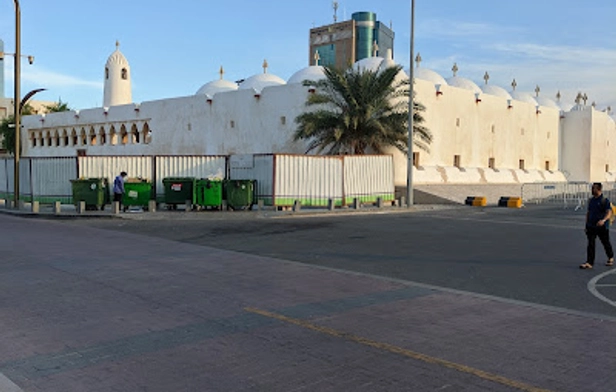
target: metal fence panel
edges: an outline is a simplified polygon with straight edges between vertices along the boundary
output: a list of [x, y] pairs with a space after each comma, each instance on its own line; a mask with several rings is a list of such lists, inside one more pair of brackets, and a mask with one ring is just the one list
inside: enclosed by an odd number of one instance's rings
[[344, 156], [344, 191], [345, 201], [347, 204], [352, 203], [354, 198], [364, 203], [375, 203], [379, 197], [384, 201], [391, 201], [395, 200], [394, 168], [393, 167], [393, 156], [389, 155], [376, 155], [372, 156]]
[[72, 203], [72, 189], [70, 180], [77, 178], [77, 165], [76, 158], [68, 157], [66, 158], [32, 158], [30, 161], [32, 166], [31, 171], [32, 197], [37, 201], [44, 203], [52, 203], [59, 200], [63, 203]]
[[152, 157], [126, 156], [88, 156], [84, 157], [78, 157], [78, 165], [79, 169], [78, 178], [107, 178], [112, 183], [114, 179], [122, 171], [127, 172], [129, 177], [143, 177], [141, 178], [152, 180]]
[[291, 206], [298, 199], [304, 206], [327, 206], [329, 199], [333, 199], [336, 205], [341, 205], [343, 201], [343, 157], [332, 157], [289, 155], [275, 155], [275, 167], [274, 206]]
[[170, 177], [194, 177], [199, 179], [204, 178], [215, 179], [224, 179], [226, 175], [227, 156], [156, 156], [156, 188], [157, 198], [164, 196], [164, 189], [162, 179]]
[[6, 158], [0, 158], [0, 198], [4, 198], [8, 197], [8, 180], [9, 182], [8, 175], [8, 159]]
[[229, 179], [236, 180], [256, 180], [256, 194], [257, 200], [263, 200], [264, 204], [269, 206], [273, 205], [274, 193], [274, 155], [270, 154], [250, 154], [248, 155], [233, 155], [229, 157]]
[[[582, 207], [591, 196], [591, 184], [584, 182], [575, 182], [563, 183], [560, 182], [556, 183], [528, 183], [522, 185], [522, 197], [525, 204], [548, 204], [561, 206], [564, 208], [571, 208], [578, 209]], [[604, 189], [609, 190], [614, 188], [613, 184], [604, 184]]]
[[[31, 201], [30, 169], [31, 158], [22, 158], [20, 161], [20, 199], [24, 201]], [[5, 188], [4, 197], [12, 197], [14, 193], [14, 159], [6, 159], [4, 167], [4, 182], [3, 187]]]

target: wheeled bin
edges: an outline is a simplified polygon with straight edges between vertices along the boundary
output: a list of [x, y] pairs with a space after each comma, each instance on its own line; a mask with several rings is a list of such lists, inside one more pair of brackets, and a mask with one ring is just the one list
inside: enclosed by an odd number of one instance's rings
[[169, 177], [163, 179], [164, 193], [164, 201], [168, 209], [177, 209], [177, 205], [184, 204], [189, 200], [192, 205], [196, 204], [196, 179], [193, 177]]
[[220, 208], [222, 204], [223, 196], [223, 184], [222, 180], [201, 179], [196, 181], [196, 203], [199, 207], [206, 208]]
[[255, 180], [226, 180], [224, 184], [224, 189], [228, 207], [233, 210], [244, 209], [249, 209], [254, 204]]
[[141, 179], [130, 179], [124, 182], [124, 186], [125, 192], [122, 199], [122, 204], [125, 210], [129, 207], [134, 206], [142, 207], [144, 210], [148, 210], [149, 202], [152, 198], [152, 183]]
[[97, 209], [104, 210], [105, 205], [110, 203], [109, 182], [107, 178], [85, 178], [79, 179], [71, 180], [72, 188], [73, 202], [77, 207], [81, 201], [85, 202], [87, 210], [95, 210]]

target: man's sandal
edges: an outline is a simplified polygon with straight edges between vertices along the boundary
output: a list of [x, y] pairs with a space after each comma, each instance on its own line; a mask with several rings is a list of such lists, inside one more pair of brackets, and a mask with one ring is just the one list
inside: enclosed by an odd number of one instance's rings
[[594, 267], [590, 264], [588, 263], [584, 263], [579, 266], [580, 269], [591, 269]]
[[614, 266], [614, 259], [609, 259], [606, 263], [605, 265], [608, 266]]

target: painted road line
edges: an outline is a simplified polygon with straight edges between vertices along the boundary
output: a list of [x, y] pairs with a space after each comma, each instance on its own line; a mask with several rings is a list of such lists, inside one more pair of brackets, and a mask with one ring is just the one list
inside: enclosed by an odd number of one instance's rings
[[15, 384], [8, 378], [1, 373], [0, 374], [0, 391], [3, 392], [23, 392], [23, 390]]
[[595, 287], [616, 287], [616, 284], [596, 284]]
[[537, 388], [533, 386], [501, 376], [487, 372], [464, 365], [438, 358], [416, 352], [397, 346], [386, 343], [376, 341], [327, 327], [320, 326], [298, 319], [292, 318], [279, 314], [255, 308], [245, 308], [245, 311], [298, 326], [324, 334], [392, 353], [400, 355], [427, 363], [437, 365], [475, 376], [487, 381], [493, 382], [519, 390], [527, 392], [551, 392], [546, 389]]
[[[597, 289], [597, 287], [610, 287], [605, 285], [597, 285], [597, 282], [609, 275], [616, 274], [616, 270], [611, 270], [600, 274], [591, 279], [588, 284], [587, 287], [591, 294], [602, 301], [616, 308], [616, 302], [606, 297], [600, 293]], [[611, 287], [616, 287], [615, 285]]]

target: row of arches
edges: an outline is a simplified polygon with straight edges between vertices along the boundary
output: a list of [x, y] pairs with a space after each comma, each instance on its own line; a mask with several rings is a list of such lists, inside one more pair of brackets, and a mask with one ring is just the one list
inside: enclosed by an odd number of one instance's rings
[[113, 125], [107, 127], [103, 126], [84, 126], [79, 128], [30, 131], [29, 136], [30, 148], [57, 147], [74, 147], [115, 145], [149, 144], [151, 141], [151, 131], [147, 122], [140, 127], [136, 124], [122, 124], [117, 127]]

